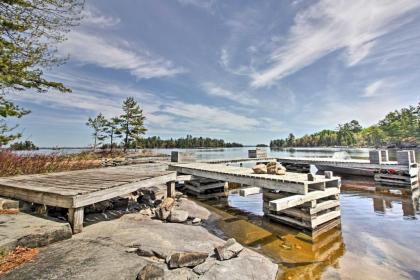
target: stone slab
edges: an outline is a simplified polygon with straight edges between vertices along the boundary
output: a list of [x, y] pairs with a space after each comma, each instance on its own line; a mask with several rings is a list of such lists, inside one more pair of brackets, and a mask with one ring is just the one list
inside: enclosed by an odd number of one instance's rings
[[44, 217], [39, 217], [20, 212], [16, 214], [0, 214], [0, 251], [7, 251], [12, 250], [18, 246], [34, 248], [35, 247], [41, 247], [59, 241], [71, 238], [72, 234], [71, 228], [68, 223], [54, 219], [48, 219]]

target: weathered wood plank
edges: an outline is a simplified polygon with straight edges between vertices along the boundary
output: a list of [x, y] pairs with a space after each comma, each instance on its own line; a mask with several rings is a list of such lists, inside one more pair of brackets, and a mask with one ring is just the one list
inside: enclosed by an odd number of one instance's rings
[[326, 197], [340, 193], [340, 190], [337, 188], [328, 188], [324, 191], [316, 191], [310, 192], [305, 195], [295, 195], [275, 200], [271, 201], [270, 202], [270, 210], [277, 212], [282, 210], [300, 205], [307, 202], [321, 198]]
[[76, 234], [82, 232], [83, 228], [84, 212], [84, 208], [82, 207], [78, 208], [69, 208], [68, 211], [68, 219], [70, 224], [72, 228], [73, 234]]

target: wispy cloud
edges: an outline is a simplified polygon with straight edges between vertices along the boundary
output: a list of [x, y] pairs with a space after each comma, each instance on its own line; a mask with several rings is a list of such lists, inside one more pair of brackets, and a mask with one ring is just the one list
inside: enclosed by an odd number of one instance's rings
[[383, 79], [370, 83], [367, 87], [366, 85], [366, 87], [363, 94], [364, 97], [371, 97], [380, 94], [381, 90], [383, 90], [386, 85], [386, 81]]
[[82, 32], [72, 32], [69, 36], [68, 41], [64, 42], [60, 48], [60, 51], [65, 54], [70, 54], [70, 59], [88, 64], [94, 64], [101, 67], [119, 70], [127, 70], [134, 76], [139, 79], [146, 79], [173, 76], [185, 72], [184, 68], [175, 67], [172, 62], [151, 53], [147, 51], [135, 48], [125, 41], [118, 41], [104, 38], [81, 31]]
[[86, 5], [82, 13], [82, 18], [83, 16], [82, 22], [81, 24], [85, 26], [91, 26], [104, 28], [107, 27], [114, 26], [120, 23], [121, 19], [117, 17], [110, 16], [103, 13], [97, 8], [91, 5]]
[[399, 18], [411, 11], [420, 7], [420, 2], [413, 0], [390, 1], [376, 0], [366, 1], [362, 0], [346, 1], [333, 1], [321, 0], [321, 1], [298, 13], [295, 18], [294, 23], [283, 45], [274, 49], [269, 59], [270, 65], [266, 68], [253, 76], [251, 85], [258, 88], [271, 85], [275, 81], [283, 78], [309, 65], [330, 53], [343, 48], [347, 54], [347, 66], [353, 66], [369, 55], [375, 45], [375, 41], [380, 37], [398, 28], [409, 20], [397, 22]]
[[207, 82], [202, 85], [207, 94], [210, 95], [223, 98], [228, 99], [242, 105], [254, 105], [259, 103], [258, 100], [242, 92], [238, 92], [236, 93], [214, 84], [214, 83]]
[[180, 4], [185, 5], [190, 5], [207, 10], [210, 12], [214, 12], [213, 10], [215, 6], [216, 2], [215, 0], [177, 0]]

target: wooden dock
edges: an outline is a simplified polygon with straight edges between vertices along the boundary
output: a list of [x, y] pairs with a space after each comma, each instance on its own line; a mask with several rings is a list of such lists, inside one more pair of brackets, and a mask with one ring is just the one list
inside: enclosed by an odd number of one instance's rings
[[[210, 187], [219, 188], [221, 182], [237, 183], [248, 189], [243, 189], [241, 193], [250, 194], [258, 192], [263, 192], [264, 206], [264, 212], [266, 216], [274, 220], [289, 224], [293, 226], [307, 229], [314, 230], [340, 217], [341, 213], [340, 211], [338, 197], [340, 192], [341, 180], [339, 177], [334, 177], [330, 172], [328, 177], [320, 175], [311, 176], [310, 180], [308, 174], [294, 173], [288, 172], [284, 175], [259, 174], [255, 174], [251, 168], [228, 166], [224, 164], [216, 164], [198, 162], [194, 163], [171, 163], [168, 168], [177, 172], [180, 179], [196, 181], [193, 184], [196, 192], [200, 192], [200, 188], [211, 189]], [[209, 184], [208, 179], [216, 180], [219, 184]], [[200, 185], [200, 181], [207, 181], [207, 185]], [[190, 174], [190, 178], [185, 176]]]
[[118, 196], [125, 195], [144, 187], [149, 187], [174, 181], [176, 180], [176, 173], [171, 171], [165, 171], [165, 166], [161, 164], [142, 164], [126, 166], [102, 168], [76, 171], [8, 177], [0, 178], [0, 196], [3, 196], [43, 205], [59, 207], [68, 209], [68, 218], [74, 233], [82, 231], [83, 225], [84, 207], [95, 203], [113, 198]]

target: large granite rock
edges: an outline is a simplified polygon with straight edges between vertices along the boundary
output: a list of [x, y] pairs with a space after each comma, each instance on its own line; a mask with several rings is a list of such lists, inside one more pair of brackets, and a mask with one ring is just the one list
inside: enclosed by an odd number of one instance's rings
[[66, 222], [65, 222], [51, 218], [39, 217], [20, 212], [21, 213], [6, 215], [0, 215], [0, 251], [7, 251], [16, 248], [17, 246], [34, 248], [35, 247], [41, 247], [59, 241], [71, 238], [72, 236], [72, 231], [70, 225]]

